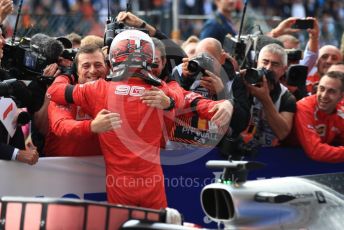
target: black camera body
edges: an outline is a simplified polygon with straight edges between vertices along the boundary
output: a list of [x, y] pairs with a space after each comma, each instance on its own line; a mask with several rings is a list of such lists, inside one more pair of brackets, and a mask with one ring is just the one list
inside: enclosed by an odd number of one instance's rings
[[110, 48], [112, 41], [116, 35], [125, 30], [125, 25], [114, 20], [109, 19], [106, 23], [104, 37], [104, 46], [108, 46]]
[[44, 69], [47, 65], [47, 59], [42, 54], [35, 50], [30, 48], [30, 46], [28, 46], [17, 44], [10, 44], [6, 43], [4, 46], [3, 51], [4, 54], [2, 59], [1, 64], [3, 68], [8, 70], [12, 68], [18, 69], [21, 73], [21, 79], [27, 79], [31, 80], [34, 76], [41, 75]]
[[279, 45], [283, 47], [283, 43], [276, 39], [265, 35], [259, 34], [250, 34], [239, 37], [240, 39], [228, 36], [226, 36], [224, 42], [223, 46], [225, 51], [231, 54], [237, 61], [240, 67], [244, 69], [251, 68], [256, 66], [260, 50], [266, 45], [274, 43]]
[[78, 49], [74, 48], [69, 48], [71, 49], [64, 49], [61, 55], [61, 57], [67, 59], [71, 61], [74, 61], [75, 57], [77, 53]]
[[12, 78], [13, 79], [8, 79], [0, 82], [0, 96], [11, 98], [16, 102], [17, 107], [21, 108], [26, 107], [30, 107], [35, 103], [29, 88], [27, 87], [23, 81]]
[[112, 19], [108, 19], [106, 23], [104, 37], [104, 46], [108, 46], [109, 47], [108, 52], [110, 49], [110, 47], [113, 40], [118, 34], [126, 30], [135, 29], [135, 30], [139, 30], [145, 33], [149, 34], [148, 30], [140, 28], [129, 27], [125, 25], [125, 24]]
[[193, 75], [191, 76], [196, 76], [200, 73], [201, 73], [205, 74], [205, 70], [207, 70], [211, 72], [214, 72], [214, 59], [211, 57], [206, 53], [203, 53], [191, 59], [188, 63], [187, 70]]
[[303, 57], [303, 51], [299, 49], [285, 49], [286, 53], [287, 53], [288, 61], [295, 62], [296, 62], [300, 61]]
[[262, 82], [263, 82], [263, 76], [265, 76], [266, 77], [268, 82], [273, 83], [277, 82], [276, 81], [275, 78], [275, 74], [271, 71], [266, 69], [266, 68], [251, 68], [247, 69], [245, 74], [244, 76], [244, 80], [248, 83], [252, 85], [257, 85]]

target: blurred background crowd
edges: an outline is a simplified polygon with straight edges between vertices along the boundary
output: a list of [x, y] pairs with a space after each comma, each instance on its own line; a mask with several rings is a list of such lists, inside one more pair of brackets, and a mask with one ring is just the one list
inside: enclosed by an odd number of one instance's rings
[[[39, 32], [43, 32], [49, 35], [59, 36], [74, 32], [84, 36], [90, 34], [102, 36], [104, 32], [104, 27], [108, 14], [108, 0], [27, 0], [23, 2], [22, 16], [18, 28], [18, 36], [28, 35], [29, 36]], [[265, 0], [252, 0], [248, 2], [248, 12], [246, 18], [250, 23], [245, 24], [252, 25], [244, 28], [243, 34], [251, 34], [253, 25], [260, 25], [261, 29], [266, 32], [277, 25], [281, 21], [289, 17], [295, 17], [302, 18], [310, 16], [317, 18], [320, 23], [321, 33], [321, 40], [320, 45], [327, 44], [331, 44], [336, 46], [340, 46], [340, 39], [343, 32], [344, 6], [344, 0], [285, 0], [281, 1]], [[210, 18], [216, 9], [212, 0], [156, 0], [152, 1], [134, 0], [130, 1], [124, 0], [109, 0], [110, 11], [112, 16], [116, 15], [121, 11], [126, 9], [128, 1], [130, 2], [133, 12], [168, 35], [181, 40], [187, 39], [190, 35], [194, 35], [198, 36], [206, 19]], [[237, 1], [237, 9], [233, 14], [234, 21], [239, 25], [244, 1]], [[13, 30], [17, 13], [15, 11], [12, 16], [7, 18], [6, 24], [9, 28], [9, 36]], [[299, 34], [299, 38], [303, 47], [305, 44], [305, 39], [303, 34]], [[19, 0], [13, 1], [17, 7], [20, 3]]]

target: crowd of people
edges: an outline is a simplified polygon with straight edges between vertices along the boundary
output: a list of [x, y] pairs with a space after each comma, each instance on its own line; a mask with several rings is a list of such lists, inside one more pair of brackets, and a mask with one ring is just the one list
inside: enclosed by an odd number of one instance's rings
[[[29, 125], [23, 124], [13, 115], [10, 122], [15, 124], [11, 131], [3, 117], [0, 124], [1, 139], [0, 146], [0, 159], [15, 160], [33, 165], [39, 161], [39, 157], [104, 155], [108, 202], [159, 209], [167, 206], [160, 157], [160, 149], [181, 149], [211, 147], [218, 147], [221, 154], [232, 159], [244, 157], [237, 148], [245, 148], [248, 154], [262, 147], [291, 146], [301, 147], [310, 158], [322, 162], [344, 162], [344, 51], [332, 44], [320, 44], [321, 30], [316, 17], [306, 17], [312, 24], [307, 29], [295, 29], [298, 17], [288, 17], [267, 33], [253, 40], [252, 52], [246, 52], [241, 43], [235, 43], [235, 49], [225, 50], [225, 43], [238, 33], [238, 29], [232, 21], [232, 12], [238, 9], [238, 1], [228, 0], [215, 0], [216, 14], [205, 23], [199, 37], [193, 35], [180, 46], [152, 25], [130, 12], [120, 11], [116, 20], [131, 28], [117, 31], [108, 30], [104, 38], [95, 35], [83, 36], [73, 33], [54, 38], [54, 46], [46, 45], [52, 43], [45, 34], [34, 34], [28, 47], [40, 51], [49, 46], [51, 52], [57, 53], [56, 58], [45, 65], [39, 79], [52, 79], [50, 83], [40, 80], [38, 86], [26, 88], [19, 83], [11, 86], [15, 89], [20, 86], [29, 91], [29, 96], [35, 96], [35, 87], [40, 87], [43, 97], [38, 108], [26, 108], [32, 119]], [[0, 19], [4, 20], [13, 10], [13, 0], [0, 0]], [[133, 178], [154, 181], [154, 185], [142, 183], [129, 188], [125, 186], [125, 180]], [[299, 39], [292, 35], [302, 30], [308, 34], [306, 47], [302, 52]], [[2, 84], [12, 78], [13, 70], [4, 69], [1, 75]], [[26, 98], [15, 90], [11, 90], [12, 96], [18, 106]], [[4, 59], [5, 39], [0, 35], [1, 58]], [[0, 98], [1, 107], [15, 102]], [[26, 109], [18, 108], [16, 115]], [[33, 43], [38, 40], [42, 41], [38, 46]], [[113, 183], [114, 179], [123, 183]]]

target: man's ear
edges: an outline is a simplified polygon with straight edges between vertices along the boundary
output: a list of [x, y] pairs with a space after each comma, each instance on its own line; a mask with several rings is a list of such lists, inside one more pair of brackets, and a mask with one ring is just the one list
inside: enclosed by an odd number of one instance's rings
[[222, 50], [221, 55], [219, 60], [221, 65], [223, 65], [224, 64], [227, 57], [227, 55], [223, 49]]

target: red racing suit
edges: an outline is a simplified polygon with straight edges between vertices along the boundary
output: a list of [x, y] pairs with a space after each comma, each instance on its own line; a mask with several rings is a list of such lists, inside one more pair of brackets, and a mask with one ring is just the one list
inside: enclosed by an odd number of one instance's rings
[[[49, 129], [46, 137], [44, 149], [44, 154], [47, 156], [82, 156], [101, 155], [101, 151], [97, 134], [91, 132], [90, 126], [92, 117], [84, 112], [81, 108], [72, 104], [66, 105], [60, 105], [50, 100], [48, 107], [48, 115]], [[70, 79], [66, 76], [59, 78], [59, 83], [63, 83], [68, 84]]]
[[[169, 121], [173, 122], [165, 122], [169, 132], [168, 139], [174, 141], [192, 144], [199, 144], [202, 146], [208, 146], [204, 144], [208, 141], [203, 141], [200, 143], [200, 139], [204, 139], [209, 140], [209, 138], [199, 138], [200, 135], [209, 135], [209, 129], [208, 124], [214, 114], [215, 113], [209, 113], [210, 109], [217, 104], [225, 100], [215, 101], [205, 98], [201, 95], [192, 91], [188, 91], [183, 88], [175, 81], [171, 81], [167, 84], [171, 90], [178, 95], [180, 95], [183, 97], [178, 98], [176, 104], [177, 109], [175, 115], [175, 117]], [[192, 123], [195, 119], [199, 124], [204, 123], [201, 129]], [[221, 126], [222, 130], [227, 130], [228, 127], [222, 127]], [[215, 135], [219, 135], [223, 136], [223, 134], [216, 133]], [[181, 129], [182, 130], [186, 133], [182, 133]], [[176, 135], [177, 131], [179, 132], [178, 135]], [[213, 146], [218, 143], [211, 145]], [[164, 146], [164, 143], [161, 145]], [[165, 140], [167, 139], [165, 136]]]
[[[151, 85], [147, 84], [140, 78], [130, 78], [126, 81], [114, 82], [106, 82], [102, 79], [97, 81], [75, 86], [72, 92], [72, 98], [75, 104], [80, 106], [89, 114], [93, 117], [103, 108], [119, 113], [123, 122], [121, 128], [113, 131], [104, 133], [99, 135], [102, 151], [104, 155], [106, 167], [106, 185], [109, 202], [114, 203], [139, 206], [158, 209], [167, 206], [164, 188], [164, 180], [160, 163], [160, 140], [162, 136], [162, 131], [166, 122], [174, 117], [175, 111], [168, 112], [146, 106], [141, 102], [140, 97], [145, 89], [151, 88]], [[201, 117], [210, 120], [214, 113], [207, 112], [220, 101], [203, 100], [193, 103], [198, 99], [203, 99], [201, 95], [187, 91], [175, 85], [170, 88], [164, 82], [161, 89], [176, 102], [177, 109], [188, 108], [190, 114], [197, 111]], [[53, 100], [60, 104], [66, 104], [65, 98], [66, 86], [65, 81], [63, 77], [58, 77], [53, 84], [48, 90], [48, 96], [50, 95]], [[191, 109], [191, 102], [196, 106]]]
[[[146, 83], [140, 78], [131, 77], [125, 81], [113, 82], [115, 81], [107, 82], [102, 79], [96, 81], [74, 86], [71, 95], [73, 102], [93, 117], [102, 109], [107, 109], [113, 112], [119, 113], [122, 121], [121, 128], [111, 131], [99, 134], [99, 140], [101, 145], [101, 149], [105, 159], [106, 171], [106, 185], [108, 201], [113, 203], [138, 206], [159, 209], [167, 206], [166, 198], [164, 188], [164, 180], [160, 162], [160, 140], [162, 136], [162, 131], [164, 123], [163, 118], [165, 111], [147, 106], [141, 102], [140, 96], [142, 95], [145, 89], [150, 89], [152, 86]], [[68, 89], [67, 85], [61, 81], [59, 76], [48, 90], [48, 95], [54, 101], [60, 104], [66, 104], [65, 95]], [[167, 95], [169, 90], [165, 83], [160, 87]]]
[[[338, 103], [336, 112], [332, 114], [327, 114], [322, 111], [318, 110], [317, 104], [316, 95], [312, 95], [297, 102], [297, 111], [295, 115], [294, 126], [294, 132], [296, 135], [300, 144], [308, 156], [314, 160], [326, 162], [344, 162], [344, 107], [339, 104]], [[330, 146], [335, 142], [339, 146]]]
[[74, 105], [59, 105], [52, 101], [48, 105], [48, 116], [49, 128], [45, 143], [44, 152], [46, 156], [82, 156], [101, 155], [101, 151], [97, 134], [91, 132], [90, 126], [91, 124], [92, 118], [79, 107]]

